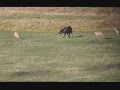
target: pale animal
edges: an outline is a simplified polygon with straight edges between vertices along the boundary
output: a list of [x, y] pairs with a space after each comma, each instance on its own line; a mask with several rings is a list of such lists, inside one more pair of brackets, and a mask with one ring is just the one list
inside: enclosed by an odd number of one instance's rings
[[120, 29], [116, 28], [114, 28], [114, 29], [118, 36], [120, 36]]
[[14, 32], [14, 37], [18, 39], [20, 38], [18, 32]]
[[103, 32], [97, 32], [93, 33], [98, 37], [96, 38], [103, 37]]

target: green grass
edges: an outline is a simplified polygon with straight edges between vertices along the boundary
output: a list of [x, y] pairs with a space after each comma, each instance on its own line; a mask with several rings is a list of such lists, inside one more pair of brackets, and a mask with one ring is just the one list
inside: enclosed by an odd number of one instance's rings
[[105, 33], [105, 37], [98, 41], [93, 32], [74, 32], [74, 38], [67, 38], [69, 37], [61, 38], [64, 36], [57, 33], [59, 32], [19, 32], [20, 36], [20, 39], [18, 40], [13, 37], [13, 32], [6, 31], [1, 31], [0, 34], [0, 81], [4, 82], [5, 81], [25, 81], [46, 82], [53, 81], [62, 82], [67, 81], [67, 82], [71, 81], [76, 82], [102, 82], [100, 81], [107, 82], [112, 82], [110, 81], [119, 82], [120, 80], [120, 38], [117, 37], [115, 32], [109, 31], [111, 32], [103, 32]]

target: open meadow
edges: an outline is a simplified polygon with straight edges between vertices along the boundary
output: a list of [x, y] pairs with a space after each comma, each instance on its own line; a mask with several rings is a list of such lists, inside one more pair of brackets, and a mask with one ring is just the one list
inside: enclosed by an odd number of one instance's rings
[[[83, 9], [77, 8], [57, 8], [58, 11], [54, 11], [57, 9], [51, 8], [44, 8], [46, 9], [40, 8], [13, 8], [1, 7], [0, 10], [0, 82], [10, 82], [8, 81], [25, 82], [54, 82], [83, 82], [120, 82], [120, 39], [117, 35], [113, 28], [119, 25], [119, 13], [114, 13], [116, 14], [110, 12], [111, 9], [105, 11], [109, 11], [110, 15], [109, 17], [106, 13], [99, 15], [95, 13], [98, 13], [100, 8], [92, 8], [90, 12], [88, 8], [81, 8]], [[68, 38], [67, 34], [63, 39], [63, 34], [59, 34], [59, 30], [63, 27], [69, 25], [73, 26], [73, 38]], [[98, 39], [94, 33], [96, 31], [101, 31], [104, 33], [104, 37]], [[14, 31], [16, 31], [19, 33], [20, 39], [16, 39], [13, 35]]]

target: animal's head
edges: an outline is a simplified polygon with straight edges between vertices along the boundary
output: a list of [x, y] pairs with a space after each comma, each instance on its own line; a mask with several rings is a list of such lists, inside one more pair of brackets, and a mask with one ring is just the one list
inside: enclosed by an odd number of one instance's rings
[[60, 34], [64, 33], [64, 29], [62, 29], [59, 31], [59, 35]]

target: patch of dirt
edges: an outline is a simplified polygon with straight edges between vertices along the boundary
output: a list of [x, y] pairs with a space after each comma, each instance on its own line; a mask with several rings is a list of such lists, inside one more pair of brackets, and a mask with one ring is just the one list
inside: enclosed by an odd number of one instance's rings
[[119, 69], [120, 71], [120, 64], [109, 64], [111, 65], [107, 65], [103, 67], [101, 68], [105, 70], [112, 69]]
[[118, 64], [112, 64], [106, 65], [96, 68], [97, 71], [104, 71], [114, 69], [120, 70], [120, 63]]
[[20, 72], [16, 72], [12, 73], [12, 76], [38, 76], [41, 75], [39, 76], [43, 75], [41, 76], [47, 75], [51, 72], [49, 71], [18, 71]]

